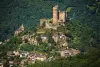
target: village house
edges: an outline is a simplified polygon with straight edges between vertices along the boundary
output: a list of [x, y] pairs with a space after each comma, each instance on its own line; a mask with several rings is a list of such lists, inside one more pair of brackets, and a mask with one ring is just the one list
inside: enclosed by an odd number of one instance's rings
[[57, 43], [62, 47], [67, 47], [68, 49], [67, 45], [68, 47], [68, 39], [64, 34], [58, 33], [54, 33], [52, 36], [53, 40]]
[[21, 51], [20, 54], [21, 59], [22, 58], [26, 58], [29, 54], [29, 52], [25, 51]]
[[12, 52], [16, 55], [14, 56], [19, 56], [20, 55], [19, 51], [14, 51]]
[[47, 36], [43, 35], [40, 36], [42, 40], [42, 42], [48, 43], [48, 39]]
[[65, 57], [74, 56], [80, 53], [80, 51], [72, 48], [67, 48], [69, 49], [59, 51], [61, 56], [61, 57]]
[[14, 63], [13, 61], [9, 61], [9, 67], [11, 67], [15, 64]]
[[9, 60], [9, 67], [13, 67], [19, 65], [20, 63], [20, 62], [15, 60], [11, 60], [10, 62]]
[[47, 59], [46, 55], [39, 53], [31, 53], [33, 54], [29, 54], [28, 57], [28, 63], [35, 63], [36, 60], [43, 61], [45, 61]]
[[[27, 59], [22, 59], [20, 63], [20, 66], [22, 67], [26, 67], [27, 61]], [[26, 63], [26, 64], [25, 65], [25, 63]]]
[[19, 51], [8, 51], [7, 54], [8, 57], [19, 56], [20, 55]]

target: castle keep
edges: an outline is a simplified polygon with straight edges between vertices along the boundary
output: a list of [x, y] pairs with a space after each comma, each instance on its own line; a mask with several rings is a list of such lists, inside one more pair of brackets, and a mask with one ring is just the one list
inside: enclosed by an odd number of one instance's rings
[[59, 18], [58, 14], [59, 16], [58, 10], [59, 6], [58, 8], [58, 4], [57, 6], [53, 7], [53, 23], [56, 24], [57, 24]]
[[67, 21], [66, 20], [67, 16], [66, 18], [67, 15], [65, 11], [61, 11], [59, 10], [59, 6], [57, 5], [53, 7], [53, 24], [57, 24], [61, 22], [63, 23]]
[[56, 31], [57, 27], [59, 27], [60, 25], [64, 25], [66, 21], [67, 17], [67, 15], [66, 11], [63, 11], [59, 10], [59, 6], [57, 5], [53, 7], [53, 19], [40, 19], [40, 26], [43, 27], [51, 29], [55, 29]]

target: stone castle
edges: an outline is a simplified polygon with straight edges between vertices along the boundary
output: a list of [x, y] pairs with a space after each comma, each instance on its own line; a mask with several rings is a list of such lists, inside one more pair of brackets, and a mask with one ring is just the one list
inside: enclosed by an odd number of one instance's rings
[[[45, 18], [41, 19], [40, 20], [40, 26], [42, 26], [46, 28], [58, 29], [57, 28], [58, 26], [64, 24], [65, 24], [65, 23], [67, 20], [67, 15], [66, 11], [63, 11], [59, 10], [59, 6], [57, 5], [53, 7], [53, 19], [43, 19]], [[44, 25], [46, 26], [43, 26]]]
[[[61, 26], [59, 25], [64, 25], [65, 23], [66, 21], [67, 23], [67, 15], [66, 11], [63, 11], [59, 10], [59, 6], [57, 5], [53, 7], [53, 19], [44, 19], [46, 18], [40, 19], [40, 26], [51, 29], [53, 29], [57, 30], [57, 27]], [[19, 27], [20, 28], [16, 30], [14, 34], [15, 35], [17, 35], [24, 31], [24, 27], [23, 24]]]
[[67, 15], [66, 11], [61, 11], [59, 10], [59, 6], [57, 5], [53, 7], [53, 24], [63, 23], [66, 22]]

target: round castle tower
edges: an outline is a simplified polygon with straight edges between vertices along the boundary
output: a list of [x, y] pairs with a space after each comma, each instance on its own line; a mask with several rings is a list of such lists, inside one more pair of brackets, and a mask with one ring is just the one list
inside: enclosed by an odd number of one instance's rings
[[59, 17], [59, 11], [58, 10], [59, 6], [57, 5], [53, 7], [53, 24], [57, 24]]

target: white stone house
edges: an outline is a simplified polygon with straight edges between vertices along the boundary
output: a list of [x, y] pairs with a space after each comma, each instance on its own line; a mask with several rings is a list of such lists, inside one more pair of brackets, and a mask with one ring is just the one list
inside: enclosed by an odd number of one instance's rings
[[20, 55], [19, 51], [14, 51], [12, 52], [16, 55], [14, 56], [19, 56]]
[[20, 54], [21, 59], [23, 57], [27, 57], [29, 54], [30, 53], [26, 51], [22, 51]]
[[47, 36], [45, 36], [41, 35], [42, 42], [48, 42], [48, 40]]
[[19, 51], [8, 51], [7, 54], [9, 57], [12, 56], [19, 56], [20, 55]]

